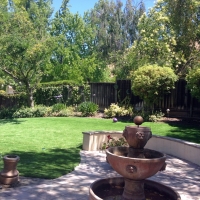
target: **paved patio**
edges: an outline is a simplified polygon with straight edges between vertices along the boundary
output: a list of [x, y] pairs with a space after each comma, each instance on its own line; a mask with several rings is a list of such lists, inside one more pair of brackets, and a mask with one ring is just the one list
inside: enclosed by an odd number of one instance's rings
[[[105, 162], [105, 154], [101, 152], [97, 151], [81, 151], [81, 161], [80, 165], [76, 167], [74, 171], [68, 174], [53, 180], [47, 180], [41, 179], [20, 177], [20, 184], [18, 187], [5, 189], [0, 189], [0, 200], [68, 200], [88, 200], [89, 185], [98, 179], [110, 177], [119, 176], [120, 175], [113, 171], [109, 164]], [[154, 176], [149, 179], [163, 183], [173, 188], [178, 191], [180, 195], [182, 200], [200, 200], [200, 166], [188, 162], [171, 156], [167, 155], [167, 166], [166, 170], [162, 172], [159, 172]]]

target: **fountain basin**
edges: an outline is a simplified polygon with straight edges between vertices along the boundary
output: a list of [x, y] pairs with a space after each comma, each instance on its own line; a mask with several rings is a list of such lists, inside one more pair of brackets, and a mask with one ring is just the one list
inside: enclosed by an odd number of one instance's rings
[[144, 155], [137, 158], [131, 157], [128, 155], [132, 153], [130, 148], [128, 147], [113, 147], [106, 150], [107, 159], [112, 168], [125, 178], [135, 180], [143, 180], [156, 174], [158, 171], [163, 170], [165, 165], [166, 155], [162, 153], [153, 150], [147, 149], [134, 149], [134, 154], [140, 154]]
[[[122, 195], [124, 188], [124, 178], [122, 177], [116, 177], [112, 178], [102, 179], [96, 181], [90, 186], [89, 193], [89, 200], [120, 200], [122, 199]], [[146, 199], [157, 200], [181, 200], [181, 198], [179, 194], [173, 189], [172, 188], [157, 182], [150, 180], [145, 180], [144, 184], [144, 188]]]

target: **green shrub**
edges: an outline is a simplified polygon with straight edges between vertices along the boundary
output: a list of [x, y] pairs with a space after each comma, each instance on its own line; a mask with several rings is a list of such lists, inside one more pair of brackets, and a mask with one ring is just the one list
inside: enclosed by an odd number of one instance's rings
[[52, 107], [52, 112], [58, 112], [66, 108], [66, 105], [62, 103], [56, 103], [58, 104], [54, 104]]
[[167, 67], [161, 67], [157, 65], [146, 65], [144, 66], [139, 68], [131, 74], [132, 86], [132, 90], [134, 94], [138, 96], [142, 99], [143, 99], [145, 103], [152, 107], [153, 107], [153, 105], [157, 103], [159, 99], [163, 98], [164, 94], [170, 92], [170, 89], [174, 88], [174, 85], [178, 78], [177, 76], [171, 68]]
[[51, 116], [56, 117], [66, 117], [70, 116], [70, 113], [68, 109], [64, 109], [62, 110], [58, 111], [60, 112], [55, 112], [51, 113]]
[[[66, 108], [67, 113], [68, 111], [68, 116], [74, 116], [75, 114], [75, 107], [70, 106]], [[63, 112], [65, 112], [64, 110]], [[61, 112], [62, 112], [62, 111], [61, 110]]]
[[19, 109], [13, 114], [14, 119], [15, 118], [28, 118], [33, 116], [33, 109], [31, 108], [24, 107], [23, 109], [23, 107]]
[[0, 119], [9, 119], [13, 118], [13, 114], [16, 112], [16, 108], [1, 108], [0, 113]]
[[60, 110], [56, 112], [52, 112], [50, 116], [59, 117], [64, 117], [73, 116], [74, 114], [74, 108], [72, 107], [65, 107], [65, 108]]
[[63, 117], [68, 117], [70, 114], [68, 109], [65, 109], [61, 110], [58, 114], [58, 116]]
[[153, 113], [155, 114], [149, 115], [149, 121], [154, 122], [156, 122], [160, 120], [165, 114], [160, 111], [158, 112]]
[[34, 117], [45, 117], [50, 116], [52, 112], [52, 108], [51, 107], [47, 107], [42, 105], [38, 105], [36, 106], [35, 106], [33, 110], [34, 110], [34, 115], [33, 113]]
[[111, 104], [109, 108], [104, 110], [104, 113], [105, 117], [111, 118], [112, 117], [127, 116], [131, 116], [133, 115], [133, 111], [132, 107], [127, 108], [127, 109], [123, 106], [121, 107], [116, 104], [112, 103], [114, 104]]
[[38, 105], [33, 108], [23, 107], [19, 109], [17, 109], [15, 113], [13, 115], [14, 118], [24, 118], [39, 117], [43, 117], [50, 116], [52, 111], [50, 107], [46, 107], [41, 105]]
[[200, 100], [200, 66], [198, 67], [196, 67], [189, 72], [187, 76], [186, 75], [187, 86], [190, 90], [193, 97], [198, 98], [196, 99]]
[[40, 117], [46, 117], [50, 116], [57, 117], [66, 117], [72, 115], [73, 115], [74, 109], [71, 107], [67, 107], [63, 104], [60, 103], [56, 104], [55, 103], [54, 107], [47, 107], [42, 105], [38, 105], [33, 108], [23, 107], [19, 109], [16, 110], [12, 116], [15, 118], [23, 118]]
[[0, 90], [0, 95], [2, 95], [6, 96], [6, 91], [2, 90]]
[[82, 113], [82, 116], [91, 116], [95, 114], [98, 110], [98, 105], [92, 102], [84, 102], [80, 104], [79, 103], [77, 110]]

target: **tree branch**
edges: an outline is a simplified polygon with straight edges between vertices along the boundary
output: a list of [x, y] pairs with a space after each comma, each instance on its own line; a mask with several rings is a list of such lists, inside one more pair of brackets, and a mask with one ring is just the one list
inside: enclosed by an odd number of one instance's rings
[[1, 68], [3, 72], [7, 73], [7, 74], [13, 78], [15, 80], [19, 82], [22, 81], [17, 77], [15, 76], [9, 71], [4, 67], [2, 68]]

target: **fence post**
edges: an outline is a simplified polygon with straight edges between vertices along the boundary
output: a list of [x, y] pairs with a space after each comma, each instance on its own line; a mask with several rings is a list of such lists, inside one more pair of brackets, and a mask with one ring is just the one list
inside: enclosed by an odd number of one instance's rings
[[118, 88], [117, 81], [114, 86], [114, 90], [115, 88], [114, 93], [115, 104], [117, 104], [117, 96]]
[[190, 118], [192, 118], [193, 114], [193, 105], [194, 99], [191, 95], [191, 99], [190, 110]]

